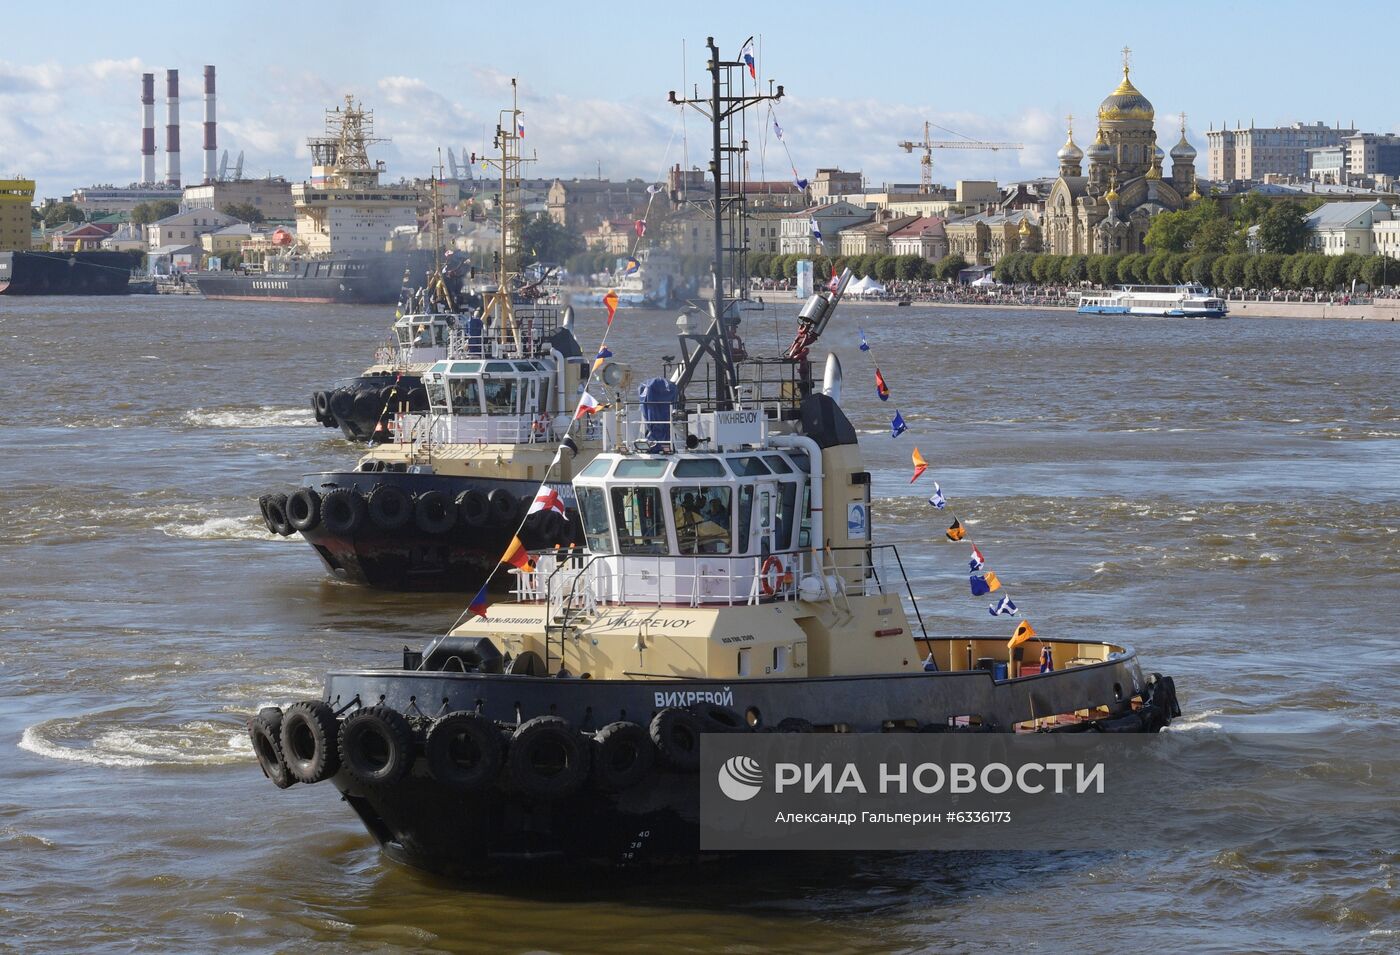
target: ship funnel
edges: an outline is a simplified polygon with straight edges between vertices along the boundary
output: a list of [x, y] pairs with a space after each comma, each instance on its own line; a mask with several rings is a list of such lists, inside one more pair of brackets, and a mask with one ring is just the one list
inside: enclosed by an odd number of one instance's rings
[[841, 399], [843, 374], [841, 364], [837, 355], [833, 353], [828, 353], [823, 379], [822, 393], [839, 404]]
[[155, 183], [155, 133], [154, 110], [155, 98], [154, 93], [155, 73], [143, 73], [142, 78], [141, 104], [142, 114], [141, 172], [139, 181], [144, 184]]
[[207, 64], [204, 68], [204, 104], [203, 147], [204, 151], [203, 180], [207, 183], [217, 180], [217, 148], [215, 90], [215, 67]]
[[178, 70], [168, 69], [166, 78], [167, 88], [166, 162], [166, 183], [171, 186], [179, 187], [181, 179], [180, 158], [180, 136]]
[[563, 311], [561, 321], [561, 327], [566, 330], [572, 331], [574, 322], [574, 311], [572, 305], [566, 305]]

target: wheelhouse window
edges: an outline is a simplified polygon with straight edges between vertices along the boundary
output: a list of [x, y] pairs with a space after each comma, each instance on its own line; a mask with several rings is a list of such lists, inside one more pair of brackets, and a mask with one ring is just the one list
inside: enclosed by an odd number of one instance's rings
[[483, 382], [483, 390], [486, 402], [486, 414], [491, 415], [508, 415], [516, 413], [517, 405], [518, 381], [514, 378], [493, 378]]
[[612, 552], [611, 537], [606, 497], [602, 488], [582, 487], [577, 489], [577, 497], [588, 549], [595, 554], [608, 554]]
[[793, 546], [791, 539], [796, 517], [797, 483], [792, 482], [782, 482], [779, 487], [777, 517], [775, 531], [777, 550], [787, 550]]
[[448, 383], [448, 389], [451, 401], [452, 413], [459, 415], [481, 415], [479, 381], [471, 377], [469, 379], [450, 379]]
[[425, 381], [424, 385], [430, 407], [433, 412], [443, 413], [447, 412], [447, 388], [441, 381]]
[[671, 501], [680, 555], [729, 554], [732, 550], [731, 521], [731, 488], [724, 486], [682, 486], [671, 489]]
[[624, 554], [660, 555], [668, 552], [666, 526], [663, 512], [661, 490], [656, 487], [616, 487], [611, 490], [614, 520], [617, 532], [618, 552]]

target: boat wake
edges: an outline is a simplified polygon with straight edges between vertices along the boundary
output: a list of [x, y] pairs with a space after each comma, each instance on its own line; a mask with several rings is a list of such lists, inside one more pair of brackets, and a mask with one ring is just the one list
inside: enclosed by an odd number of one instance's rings
[[212, 517], [197, 523], [169, 523], [157, 527], [161, 532], [170, 537], [198, 540], [283, 540], [276, 535], [271, 534], [255, 514], [243, 517]]
[[105, 713], [50, 719], [25, 728], [18, 748], [47, 758], [80, 762], [106, 767], [189, 766], [224, 765], [246, 761], [252, 757], [252, 749], [246, 734], [234, 723], [206, 720], [192, 720], [170, 725], [160, 725], [160, 714], [126, 709]]
[[195, 409], [185, 412], [181, 419], [186, 423], [198, 428], [259, 429], [283, 427], [310, 427], [317, 424], [310, 411], [298, 408], [279, 408], [268, 406], [250, 409]]

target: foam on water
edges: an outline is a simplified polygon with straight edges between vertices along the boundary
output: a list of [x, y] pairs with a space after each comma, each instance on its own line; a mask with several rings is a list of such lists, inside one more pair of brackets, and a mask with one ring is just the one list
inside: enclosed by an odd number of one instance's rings
[[258, 408], [213, 410], [209, 409], [195, 409], [185, 412], [182, 419], [185, 423], [200, 428], [253, 429], [283, 427], [308, 427], [316, 424], [315, 419], [308, 410], [280, 408], [263, 406]]
[[24, 728], [18, 748], [43, 757], [114, 768], [223, 765], [245, 761], [252, 757], [251, 743], [245, 734], [231, 732], [231, 726], [204, 720], [193, 720], [170, 726], [152, 725], [98, 714], [93, 716], [55, 718]]
[[252, 515], [243, 517], [212, 517], [193, 524], [175, 522], [162, 525], [157, 529], [168, 536], [200, 540], [272, 540], [281, 538], [270, 533], [258, 517]]

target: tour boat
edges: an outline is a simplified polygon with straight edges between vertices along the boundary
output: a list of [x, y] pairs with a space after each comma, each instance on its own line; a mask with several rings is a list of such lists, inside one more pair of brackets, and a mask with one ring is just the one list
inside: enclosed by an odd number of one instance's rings
[[1110, 290], [1081, 295], [1077, 312], [1081, 314], [1120, 314], [1162, 317], [1209, 318], [1226, 318], [1228, 311], [1224, 299], [1211, 294], [1205, 287], [1194, 285], [1122, 285]]

